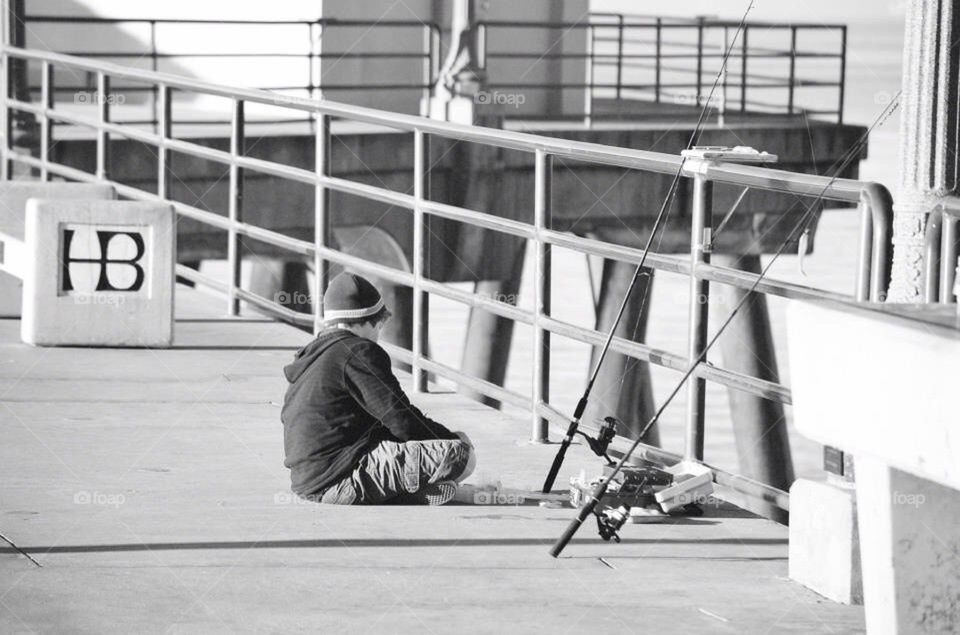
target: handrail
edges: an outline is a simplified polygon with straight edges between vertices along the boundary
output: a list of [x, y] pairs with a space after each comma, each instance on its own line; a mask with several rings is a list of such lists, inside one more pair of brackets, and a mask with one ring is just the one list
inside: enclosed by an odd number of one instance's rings
[[945, 197], [934, 206], [928, 217], [924, 238], [924, 301], [930, 303], [938, 302], [952, 304], [957, 302], [956, 283], [959, 266], [958, 257], [958, 223], [960, 223], [960, 197]]
[[[7, 69], [11, 58], [42, 62], [43, 95], [51, 95], [55, 65], [94, 72], [103, 97], [111, 79], [118, 76], [154, 84], [165, 101], [173, 88], [229, 98], [233, 105], [233, 139], [230, 152], [171, 137], [169, 120], [154, 133], [109, 120], [109, 110], [101, 109], [97, 118], [61, 112], [49, 98], [42, 103], [27, 102], [2, 93], [0, 130], [6, 130], [11, 111], [30, 112], [41, 120], [42, 148], [52, 143], [52, 122], [63, 121], [96, 131], [98, 170], [93, 174], [52, 161], [47, 151], [37, 157], [11, 147], [9, 136], [0, 145], [0, 164], [7, 179], [11, 160], [38, 169], [45, 180], [56, 175], [76, 181], [112, 184], [123, 198], [171, 203], [176, 213], [228, 232], [231, 243], [243, 235], [314, 260], [317, 267], [332, 263], [415, 290], [415, 297], [436, 295], [532, 326], [547, 355], [534, 355], [535, 386], [549, 386], [549, 333], [594, 346], [604, 335], [550, 316], [550, 244], [583, 253], [637, 264], [643, 255], [642, 250], [579, 237], [549, 229], [550, 161], [555, 157], [658, 174], [671, 174], [683, 165], [682, 177], [694, 180], [702, 194], [706, 183], [721, 183], [808, 197], [860, 203], [867, 248], [862, 248], [857, 280], [870, 280], [868, 292], [877, 301], [885, 280], [890, 217], [889, 195], [882, 186], [862, 181], [788, 172], [772, 168], [680, 158], [674, 155], [453, 123], [333, 102], [281, 96], [262, 90], [239, 88], [59, 54], [1, 46], [2, 69]], [[412, 211], [415, 227], [433, 215], [531, 240], [536, 244], [537, 280], [533, 311], [466, 291], [426, 278], [421, 262], [427, 247], [424, 233], [414, 240], [414, 267], [411, 273], [354, 257], [331, 247], [324, 200], [330, 191], [342, 192]], [[330, 175], [323, 150], [330, 144], [330, 119], [339, 118], [415, 134], [414, 183], [427, 183], [429, 135], [526, 152], [535, 155], [537, 197], [535, 222], [531, 224], [431, 200], [424, 184], [415, 188], [413, 195]], [[172, 151], [231, 166], [231, 214], [225, 217], [165, 197], [165, 185], [157, 194], [109, 179], [106, 151], [110, 135], [127, 136], [157, 149], [159, 182], [165, 182], [165, 157]], [[249, 170], [310, 185], [317, 191], [317, 234], [313, 241], [295, 239], [243, 220], [238, 175]], [[245, 103], [261, 103], [301, 112], [316, 119], [318, 151], [316, 169], [303, 169], [242, 155]], [[544, 389], [528, 397], [488, 383], [427, 358], [425, 345], [429, 327], [424, 309], [415, 310], [413, 352], [389, 347], [395, 359], [409, 361], [414, 369], [414, 389], [423, 389], [431, 372], [503, 401], [527, 407], [531, 414], [534, 440], [546, 440], [549, 397]], [[226, 292], [229, 313], [236, 314], [238, 303], [250, 304], [297, 324], [320, 328], [320, 306], [315, 313], [300, 313], [239, 287], [239, 251], [231, 248], [228, 252], [230, 275], [224, 284], [178, 266], [178, 275]], [[757, 275], [696, 260], [651, 253], [644, 263], [651, 268], [750, 289], [757, 281]], [[789, 387], [702, 362], [693, 376], [781, 403], [791, 403]], [[665, 368], [683, 371], [690, 362], [689, 356], [614, 337], [612, 350]], [[852, 297], [766, 278], [754, 290], [761, 294], [850, 302]], [[315, 275], [314, 298], [323, 297], [325, 275]], [[710, 200], [701, 196], [695, 210], [699, 214], [709, 213]], [[702, 451], [691, 458], [702, 460]]]

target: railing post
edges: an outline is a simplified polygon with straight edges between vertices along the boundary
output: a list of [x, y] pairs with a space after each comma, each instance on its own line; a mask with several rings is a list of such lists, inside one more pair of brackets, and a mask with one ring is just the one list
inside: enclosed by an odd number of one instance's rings
[[431, 35], [431, 82], [431, 86], [438, 79], [440, 68], [441, 40], [440, 30], [435, 24], [431, 23], [430, 31]]
[[656, 18], [655, 53], [655, 102], [658, 103], [661, 101], [661, 58], [662, 36], [662, 18]]
[[109, 153], [109, 136], [104, 127], [109, 121], [109, 79], [103, 71], [98, 71], [97, 76], [97, 102], [99, 126], [96, 132], [96, 177], [103, 180], [108, 179]]
[[838, 106], [838, 124], [843, 124], [843, 114], [845, 98], [845, 86], [847, 51], [847, 28], [844, 24], [841, 28], [841, 64], [839, 85]]
[[243, 211], [243, 171], [237, 164], [236, 159], [243, 155], [245, 138], [244, 129], [244, 100], [236, 99], [233, 103], [231, 122], [230, 148], [231, 160], [229, 168], [229, 191], [228, 214], [230, 225], [228, 232], [228, 261], [229, 277], [227, 314], [233, 316], [239, 315], [240, 305], [237, 291], [241, 284], [241, 240], [236, 224], [242, 221]]
[[426, 393], [428, 385], [428, 373], [422, 368], [422, 361], [428, 348], [429, 334], [429, 295], [422, 291], [422, 282], [426, 274], [429, 247], [426, 234], [428, 219], [421, 203], [429, 197], [429, 139], [422, 130], [417, 129], [414, 133], [414, 195], [415, 201], [413, 235], [413, 317], [412, 360], [413, 391]]
[[788, 113], [793, 115], [794, 109], [796, 74], [796, 56], [797, 26], [791, 26], [790, 62], [789, 66], [788, 95]]
[[[728, 94], [728, 67], [721, 57], [721, 64], [722, 88], [719, 102], [718, 113], [718, 125], [722, 126], [725, 125], [725, 116]], [[723, 26], [723, 46], [724, 56], [729, 48], [729, 27]]]
[[700, 107], [702, 95], [702, 84], [704, 27], [703, 18], [699, 18], [698, 22], [697, 49], [696, 93], [696, 102], [699, 108]]
[[[712, 213], [712, 184], [700, 173], [694, 177], [690, 254], [691, 264], [689, 310], [689, 329], [688, 334], [689, 356], [691, 364], [701, 354], [707, 342], [709, 307], [709, 282], [698, 277], [696, 269], [699, 264], [709, 262], [711, 217]], [[686, 444], [684, 456], [688, 459], [703, 460], [705, 417], [705, 401], [706, 383], [704, 379], [692, 376], [688, 381]]]
[[748, 35], [749, 27], [744, 24], [741, 37], [741, 89], [740, 112], [744, 113], [746, 109], [747, 79], [748, 65]]
[[53, 65], [45, 60], [42, 64], [41, 77], [41, 104], [44, 110], [40, 120], [40, 159], [41, 163], [40, 174], [40, 180], [45, 181], [50, 181], [50, 173], [48, 167], [50, 149], [53, 144], [52, 123], [46, 111], [53, 108], [54, 83]]
[[308, 46], [308, 79], [307, 90], [309, 99], [314, 99], [316, 88], [314, 80], [315, 76], [316, 50], [315, 31], [314, 32], [315, 22], [309, 22], [307, 25], [309, 43]]
[[433, 65], [432, 28], [429, 24], [423, 24], [423, 55], [421, 75], [422, 79], [421, 99], [420, 112], [421, 116], [429, 116], [429, 101], [431, 97], [432, 69]]
[[860, 232], [858, 252], [858, 264], [856, 286], [854, 295], [856, 300], [860, 302], [866, 302], [870, 300], [870, 295], [872, 274], [871, 270], [873, 237], [873, 217], [869, 202], [862, 196], [858, 206], [860, 214]]
[[587, 24], [587, 40], [586, 44], [587, 48], [586, 67], [586, 80], [584, 116], [584, 125], [589, 128], [592, 122], [592, 117], [594, 73], [594, 58], [595, 32], [593, 24]]
[[[330, 246], [329, 190], [325, 184], [316, 184], [315, 189], [314, 242], [316, 249], [314, 257], [314, 280], [312, 304], [314, 315], [314, 334], [320, 333], [323, 323], [323, 315], [322, 300], [329, 281], [330, 266], [319, 250]], [[330, 175], [330, 120], [327, 114], [317, 113], [315, 140], [315, 173], [319, 179]]]
[[545, 242], [540, 232], [550, 227], [551, 215], [552, 158], [539, 148], [535, 155], [535, 179], [534, 224], [537, 235], [535, 242], [534, 277], [533, 347], [532, 408], [532, 427], [531, 440], [536, 443], [545, 443], [548, 439], [548, 421], [540, 416], [538, 411], [540, 406], [549, 402], [550, 381], [550, 333], [540, 326], [540, 316], [549, 316], [551, 309], [551, 249], [549, 244]]
[[[156, 25], [156, 20], [150, 20], [151, 69], [155, 72], [159, 71], [158, 62], [158, 55]], [[157, 84], [151, 85], [152, 101], [152, 117], [156, 132], [159, 127], [159, 98]]]
[[164, 84], [158, 84], [158, 131], [162, 141], [157, 148], [158, 167], [157, 178], [157, 195], [164, 200], [170, 197], [170, 171], [168, 167], [169, 155], [165, 140], [172, 138], [172, 123], [171, 118], [172, 106], [171, 102], [172, 94], [172, 89]]
[[623, 53], [624, 45], [624, 18], [623, 14], [618, 14], [618, 39], [617, 60], [616, 83], [616, 98], [621, 99], [622, 85]]
[[943, 303], [952, 304], [956, 302], [954, 290], [958, 265], [958, 251], [957, 240], [958, 218], [950, 214], [943, 214], [942, 221], [940, 255], [941, 272], [939, 278], [940, 282], [939, 301]]
[[[11, 62], [11, 56], [4, 51], [0, 60], [0, 90], [2, 90], [2, 103], [0, 109], [0, 133], [4, 137], [0, 146], [0, 180], [5, 181], [9, 180], [12, 174], [9, 158], [9, 152], [12, 148], [12, 123], [10, 115], [8, 102], [12, 87], [12, 75], [9, 70]], [[0, 6], [0, 43], [4, 47], [9, 46], [11, 42], [10, 21], [12, 10], [8, 2], [2, 2]]]

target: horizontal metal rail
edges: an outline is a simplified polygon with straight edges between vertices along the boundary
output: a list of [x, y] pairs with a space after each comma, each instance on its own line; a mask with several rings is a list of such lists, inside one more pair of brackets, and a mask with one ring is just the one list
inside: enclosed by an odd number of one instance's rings
[[[235, 125], [242, 131], [244, 104], [269, 104], [323, 121], [340, 118], [413, 134], [419, 147], [414, 178], [421, 181], [427, 174], [423, 151], [428, 135], [531, 153], [537, 157], [541, 201], [549, 201], [549, 179], [543, 171], [553, 157], [656, 174], [673, 174], [682, 164], [684, 178], [796, 195], [859, 204], [863, 212], [863, 229], [856, 296], [862, 295], [861, 280], [867, 280], [866, 293], [875, 297], [885, 286], [886, 271], [875, 263], [887, 261], [890, 214], [882, 187], [861, 181], [795, 173], [763, 167], [680, 159], [676, 156], [497, 129], [467, 126], [332, 102], [291, 97], [280, 100], [265, 91], [225, 86], [92, 60], [6, 46], [1, 49], [5, 69], [11, 58], [37, 60], [47, 68], [61, 66], [94, 73], [103, 91], [113, 79], [130, 79], [154, 84], [162, 96], [175, 89], [229, 98], [234, 105]], [[232, 171], [264, 174], [314, 187], [319, 195], [335, 191], [390, 205], [424, 217], [435, 216], [529, 240], [541, 246], [553, 245], [604, 258], [639, 264], [643, 251], [552, 230], [546, 224], [532, 224], [430, 200], [421, 190], [413, 195], [330, 175], [319, 161], [316, 169], [297, 168], [245, 155], [235, 147], [226, 151], [171, 137], [169, 124], [154, 133], [109, 120], [109, 110], [95, 118], [59, 111], [51, 101], [33, 104], [5, 93], [1, 110], [4, 129], [13, 112], [33, 113], [48, 132], [53, 121], [96, 131], [97, 157], [105, 156], [110, 137], [126, 137], [155, 148], [163, 158], [172, 151], [229, 166]], [[94, 174], [52, 161], [45, 151], [39, 158], [11, 146], [7, 135], [0, 149], [6, 178], [10, 161], [38, 169], [46, 179], [56, 176], [75, 181], [112, 184], [122, 198], [170, 203], [179, 215], [228, 232], [232, 241], [246, 236], [322, 264], [331, 263], [423, 293], [452, 300], [539, 329], [547, 343], [549, 333], [594, 346], [604, 341], [601, 333], [553, 318], [547, 310], [528, 310], [426, 278], [422, 269], [410, 272], [381, 265], [335, 250], [321, 238], [330, 232], [318, 226], [317, 240], [301, 240], [244, 221], [240, 215], [223, 216], [110, 179], [105, 160]], [[387, 349], [396, 360], [409, 362], [421, 373], [432, 373], [506, 403], [530, 410], [536, 440], [546, 439], [544, 422], [558, 419], [545, 394], [523, 395], [473, 377], [428, 358], [424, 349], [409, 351], [392, 346]], [[231, 275], [225, 283], [178, 265], [178, 276], [223, 292], [234, 302], [249, 304], [298, 325], [320, 327], [319, 315], [295, 311], [239, 287], [240, 257], [235, 249], [227, 251]], [[651, 269], [751, 289], [758, 279], [756, 274], [651, 252], [644, 263]], [[788, 386], [738, 373], [703, 362], [695, 368], [694, 377], [785, 404], [792, 402]], [[687, 356], [616, 337], [611, 346], [614, 351], [680, 373], [690, 364]], [[756, 288], [757, 293], [792, 298], [850, 301], [851, 297], [766, 278]], [[427, 339], [429, 324], [422, 310], [414, 324], [415, 338]], [[549, 364], [540, 356], [535, 363], [534, 376], [549, 380]], [[549, 275], [537, 287], [534, 307], [541, 307], [542, 294], [549, 294]], [[329, 125], [318, 125], [318, 145], [330, 147]], [[43, 72], [43, 95], [51, 95], [54, 73]], [[414, 259], [423, 258], [424, 239], [415, 245]], [[546, 249], [537, 249], [538, 258], [548, 258]], [[231, 184], [231, 200], [241, 195]], [[548, 260], [542, 261], [540, 271], [549, 271]], [[314, 297], [321, 297], [323, 289], [318, 287]]]

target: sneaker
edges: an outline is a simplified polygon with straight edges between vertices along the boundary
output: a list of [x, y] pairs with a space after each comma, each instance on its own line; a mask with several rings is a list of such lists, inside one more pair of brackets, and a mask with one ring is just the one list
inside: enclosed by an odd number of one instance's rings
[[425, 485], [416, 492], [406, 496], [404, 502], [411, 504], [432, 505], [430, 506], [443, 505], [450, 502], [455, 496], [459, 487], [455, 481], [439, 481], [439, 482]]

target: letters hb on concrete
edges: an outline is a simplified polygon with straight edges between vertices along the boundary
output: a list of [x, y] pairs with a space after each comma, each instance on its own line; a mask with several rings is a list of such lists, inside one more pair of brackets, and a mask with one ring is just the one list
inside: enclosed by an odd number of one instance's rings
[[35, 345], [134, 346], [168, 347], [172, 342], [175, 247], [174, 211], [169, 204], [118, 201], [30, 199], [27, 203], [25, 231], [26, 250], [29, 254], [24, 284], [21, 336], [24, 342]]

